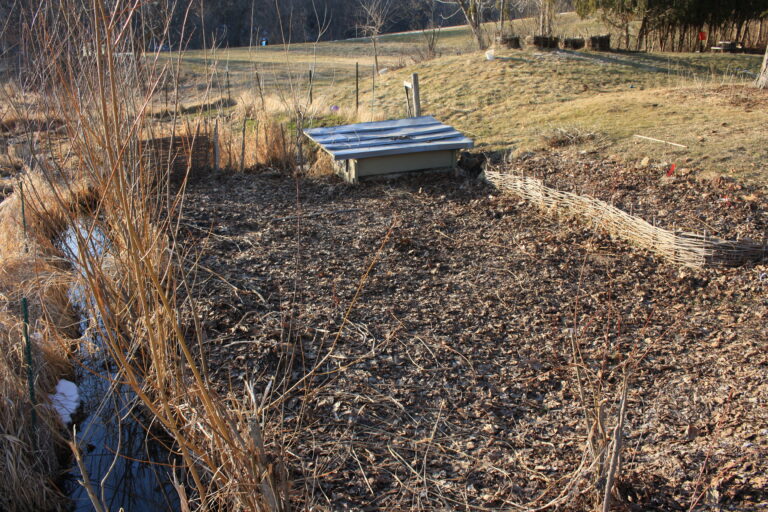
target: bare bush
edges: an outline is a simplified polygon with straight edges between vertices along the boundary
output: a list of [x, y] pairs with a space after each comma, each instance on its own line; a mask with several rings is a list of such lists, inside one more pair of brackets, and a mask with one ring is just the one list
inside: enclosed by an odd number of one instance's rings
[[583, 144], [589, 142], [599, 141], [602, 137], [598, 133], [577, 127], [558, 127], [541, 136], [544, 142], [548, 146], [554, 148]]

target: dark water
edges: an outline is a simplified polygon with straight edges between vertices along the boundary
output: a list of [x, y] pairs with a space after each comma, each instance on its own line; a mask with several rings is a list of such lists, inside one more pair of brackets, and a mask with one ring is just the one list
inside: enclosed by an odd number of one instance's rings
[[[178, 496], [171, 482], [174, 458], [166, 447], [167, 443], [158, 439], [156, 431], [148, 431], [149, 421], [143, 413], [136, 396], [129, 386], [115, 383], [119, 376], [102, 341], [103, 323], [89, 315], [96, 309], [88, 306], [92, 299], [81, 286], [73, 286], [69, 293], [70, 300], [79, 312], [81, 333], [85, 333], [83, 340], [92, 342], [90, 351], [81, 344], [80, 354], [81, 366], [77, 370], [77, 381], [81, 402], [77, 413], [73, 416], [77, 430], [76, 440], [92, 487], [105, 508], [111, 511], [123, 509], [127, 512], [160, 511], [174, 511], [180, 509]], [[92, 255], [99, 256], [108, 251], [109, 242], [101, 231], [94, 230], [88, 238], [87, 220], [66, 231], [61, 240], [61, 247], [76, 270], [84, 273], [78, 257], [77, 230], [89, 241], [87, 249]], [[85, 488], [77, 482], [84, 478], [74, 460], [65, 482], [65, 491], [72, 500], [74, 512], [85, 512], [95, 510]], [[180, 469], [177, 473], [181, 482]]]

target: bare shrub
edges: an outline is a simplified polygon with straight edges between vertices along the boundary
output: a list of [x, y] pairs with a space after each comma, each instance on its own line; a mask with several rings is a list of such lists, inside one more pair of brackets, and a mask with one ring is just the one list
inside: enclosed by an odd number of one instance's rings
[[315, 178], [331, 176], [335, 174], [335, 168], [333, 158], [327, 153], [321, 149], [317, 149], [315, 154], [314, 161], [309, 167], [307, 173], [309, 177]]
[[589, 142], [599, 141], [601, 138], [600, 134], [578, 127], [558, 127], [541, 136], [544, 142], [547, 146], [554, 148], [583, 144]]
[[[204, 335], [192, 293], [196, 270], [195, 256], [178, 251], [179, 226], [185, 183], [172, 190], [167, 170], [145, 157], [146, 141], [158, 135], [157, 120], [147, 113], [154, 92], [168, 68], [152, 59], [138, 60], [137, 41], [118, 31], [118, 27], [133, 27], [141, 17], [141, 4], [121, 1], [111, 5], [97, 0], [87, 12], [77, 1], [62, 0], [37, 12], [36, 25], [30, 29], [32, 63], [27, 69], [27, 84], [45, 88], [41, 107], [63, 121], [67, 155], [53, 155], [34, 145], [28, 161], [35, 163], [35, 174], [28, 173], [30, 229], [40, 243], [28, 247], [30, 260], [42, 264], [21, 266], [31, 277], [6, 273], [4, 277], [37, 292], [36, 305], [61, 304], [65, 288], [48, 289], [43, 284], [53, 283], [49, 267], [67, 273], [54, 240], [67, 226], [84, 225], [75, 232], [80, 267], [88, 270], [77, 277], [94, 300], [89, 302], [90, 317], [100, 319], [92, 325], [118, 369], [119, 380], [133, 390], [150, 420], [144, 427], [164, 429], [173, 440], [172, 448], [183, 459], [184, 484], [176, 486], [183, 506], [204, 510], [284, 510], [287, 497], [287, 475], [273, 449], [263, 404], [228, 399], [210, 388], [204, 356]], [[13, 437], [0, 437], [6, 454], [17, 456], [7, 468], [15, 479], [3, 478], [0, 495], [14, 498], [12, 508], [0, 502], [0, 508], [40, 509], [58, 507], [50, 440], [60, 425], [44, 402], [53, 382], [63, 374], [63, 358], [48, 357], [57, 345], [44, 345], [49, 340], [63, 338], [64, 330], [45, 320], [56, 318], [51, 307], [47, 315], [35, 310], [36, 329], [47, 328], [51, 336], [36, 343], [39, 432], [27, 420], [31, 402], [23, 397], [23, 378], [2, 379], [1, 420]], [[19, 232], [19, 204], [10, 198], [0, 208], [0, 220], [14, 227], [1, 233], [6, 247], [22, 247], [27, 240]], [[286, 137], [277, 138], [269, 124], [270, 143], [265, 146], [264, 159], [278, 163], [288, 158], [290, 145]], [[3, 346], [18, 347], [18, 314], [0, 311], [0, 320], [10, 325], [0, 329]], [[23, 363], [12, 350], [0, 363], [1, 375], [23, 375]], [[111, 242], [109, 250], [99, 254], [89, 249], [93, 230], [104, 232]], [[182, 134], [185, 121], [172, 114], [162, 127], [173, 135]], [[100, 492], [89, 492], [98, 510]], [[63, 48], [63, 52], [39, 52], [38, 48]]]

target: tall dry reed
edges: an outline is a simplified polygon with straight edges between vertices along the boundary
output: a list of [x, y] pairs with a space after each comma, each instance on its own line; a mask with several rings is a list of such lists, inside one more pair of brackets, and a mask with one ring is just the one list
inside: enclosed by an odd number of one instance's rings
[[[191, 259], [179, 249], [177, 230], [184, 199], [184, 184], [171, 183], [170, 169], [147, 157], [148, 148], [144, 141], [155, 136], [157, 125], [147, 112], [153, 96], [178, 61], [162, 61], [155, 56], [144, 54], [140, 31], [145, 16], [141, 2], [95, 0], [87, 6], [76, 0], [62, 0], [41, 5], [30, 14], [24, 49], [31, 58], [25, 70], [23, 87], [41, 89], [41, 107], [62, 119], [67, 154], [52, 154], [35, 147], [27, 162], [31, 196], [39, 198], [29, 210], [35, 221], [30, 227], [49, 249], [34, 253], [48, 265], [58, 257], [52, 241], [68, 226], [79, 225], [74, 231], [80, 272], [75, 275], [90, 296], [90, 317], [100, 319], [93, 326], [118, 369], [118, 380], [132, 388], [151, 420], [173, 438], [173, 449], [183, 461], [182, 484], [177, 487], [184, 507], [200, 510], [284, 510], [287, 506], [287, 478], [261, 418], [267, 417], [255, 403], [229, 402], [212, 391], [202, 356], [204, 339], [192, 298]], [[37, 480], [46, 481], [44, 499], [25, 495], [26, 508], [49, 508], [57, 503], [51, 475], [55, 468], [44, 467]], [[31, 435], [26, 434], [7, 442], [18, 443], [25, 454], [26, 476], [30, 476], [41, 455], [31, 447]], [[110, 240], [108, 251], [90, 251], [92, 235], [99, 230]], [[184, 122], [175, 118], [164, 122], [173, 137], [182, 133]], [[24, 364], [17, 357], [7, 363], [17, 374]], [[64, 373], [59, 371], [39, 383], [40, 388], [50, 389], [53, 375]], [[43, 270], [30, 267], [36, 279], [45, 278]], [[17, 428], [28, 432], [29, 426], [19, 419]], [[21, 417], [18, 405], [11, 415]], [[91, 492], [96, 502], [101, 493]], [[167, 37], [167, 22], [161, 32]], [[46, 422], [55, 423], [48, 413]]]

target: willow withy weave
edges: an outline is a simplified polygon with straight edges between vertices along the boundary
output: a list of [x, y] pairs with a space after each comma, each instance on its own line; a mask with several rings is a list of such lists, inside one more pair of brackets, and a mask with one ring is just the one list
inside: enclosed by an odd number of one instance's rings
[[624, 211], [601, 200], [548, 187], [539, 179], [515, 173], [502, 173], [488, 169], [485, 174], [488, 181], [502, 191], [512, 192], [546, 212], [559, 213], [576, 216], [615, 237], [652, 252], [678, 265], [693, 267], [716, 266], [737, 266], [764, 258], [768, 252], [765, 242], [761, 244], [750, 241], [732, 241], [695, 233], [668, 230], [651, 224], [642, 218], [628, 214]]

